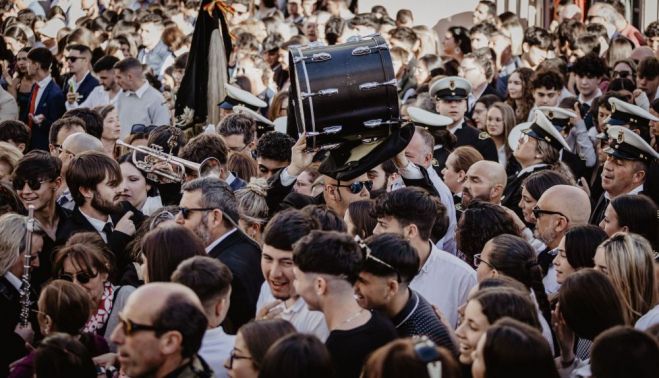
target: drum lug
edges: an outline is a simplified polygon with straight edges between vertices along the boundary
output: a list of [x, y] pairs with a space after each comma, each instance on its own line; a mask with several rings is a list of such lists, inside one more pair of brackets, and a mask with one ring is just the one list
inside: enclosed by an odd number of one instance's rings
[[301, 96], [303, 100], [309, 97], [321, 96], [322, 97], [335, 95], [339, 92], [337, 88], [326, 88], [328, 89], [324, 89], [317, 91], [319, 92], [311, 92], [313, 93], [303, 92], [302, 91]]
[[334, 126], [324, 127], [322, 132], [307, 132], [307, 136], [312, 137], [322, 135], [330, 135], [338, 133], [342, 130], [342, 126], [341, 125], [338, 125]]
[[400, 122], [396, 120], [390, 120], [384, 121], [381, 119], [375, 119], [371, 120], [368, 120], [363, 123], [365, 127], [369, 128], [373, 128], [378, 127], [384, 125], [398, 125]]
[[352, 55], [355, 56], [360, 56], [367, 55], [371, 53], [371, 48], [367, 46], [361, 46], [356, 48], [352, 51]]
[[392, 86], [396, 87], [397, 83], [397, 79], [393, 79], [385, 82], [368, 82], [360, 85], [359, 88], [362, 91], [367, 91], [375, 89], [380, 87], [387, 86]]
[[310, 56], [306, 56], [296, 57], [294, 58], [294, 62], [297, 63], [303, 60], [311, 59], [311, 62], [323, 62], [332, 59], [332, 58], [331, 54], [327, 53], [317, 53]]

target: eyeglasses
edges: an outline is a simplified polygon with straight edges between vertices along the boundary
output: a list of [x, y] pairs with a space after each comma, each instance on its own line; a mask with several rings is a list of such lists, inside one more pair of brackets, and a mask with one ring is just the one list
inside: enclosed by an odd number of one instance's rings
[[622, 79], [628, 78], [631, 74], [631, 72], [627, 71], [614, 71], [613, 70], [612, 75], [614, 78], [624, 78]]
[[13, 188], [17, 191], [23, 190], [26, 183], [27, 183], [31, 190], [36, 191], [40, 189], [42, 184], [44, 183], [53, 181], [53, 179], [43, 179], [31, 178], [27, 179], [19, 178], [15, 178], [12, 182]]
[[156, 332], [165, 330], [164, 328], [157, 327], [150, 325], [145, 325], [137, 323], [123, 317], [123, 316], [119, 315], [119, 318], [124, 334], [129, 336], [141, 331], [152, 331]]
[[352, 184], [348, 185], [343, 185], [337, 184], [332, 186], [349, 188], [350, 192], [353, 194], [357, 194], [361, 192], [365, 185], [367, 191], [371, 191], [373, 186], [373, 182], [370, 180], [366, 180], [368, 181], [361, 181], [353, 182]]
[[85, 59], [85, 57], [78, 57], [72, 56], [69, 56], [65, 57], [66, 60], [72, 62], [74, 62], [79, 59]]
[[477, 267], [479, 266], [481, 262], [486, 264], [487, 265], [492, 269], [496, 269], [492, 264], [486, 261], [481, 258], [482, 254], [478, 253], [480, 254], [475, 254], [473, 257], [473, 264], [476, 268]]
[[564, 213], [553, 211], [540, 209], [537, 205], [532, 210], [533, 216], [537, 219], [542, 215], [559, 215], [566, 218], [568, 217], [563, 214]]
[[80, 272], [73, 274], [66, 273], [62, 273], [57, 277], [60, 279], [65, 280], [70, 282], [74, 282], [74, 280], [81, 284], [86, 284], [91, 281], [90, 280], [95, 278], [98, 276], [98, 272], [91, 274], [87, 273], [89, 272]]
[[179, 213], [181, 213], [184, 219], [188, 219], [191, 213], [191, 212], [198, 211], [209, 211], [214, 209], [216, 208], [193, 208], [179, 207]]
[[135, 124], [131, 126], [130, 134], [149, 134], [159, 126], [153, 125], [151, 125], [147, 126], [143, 124]]
[[224, 366], [229, 369], [232, 369], [233, 367], [234, 360], [239, 360], [243, 359], [250, 360], [253, 358], [249, 356], [241, 356], [237, 354], [235, 349], [233, 349], [230, 353], [229, 361], [227, 366]]

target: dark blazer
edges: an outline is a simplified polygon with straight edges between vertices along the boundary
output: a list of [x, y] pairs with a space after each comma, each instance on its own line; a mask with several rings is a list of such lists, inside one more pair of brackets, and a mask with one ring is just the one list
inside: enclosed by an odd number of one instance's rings
[[448, 157], [452, 151], [445, 147], [444, 147], [433, 150], [433, 159], [432, 166], [436, 171], [439, 176], [443, 178], [441, 171], [444, 169], [446, 161]]
[[597, 201], [592, 211], [590, 216], [589, 223], [593, 225], [598, 226], [604, 217], [605, 210], [610, 202], [605, 196], [605, 192], [602, 192]]
[[568, 166], [576, 179], [577, 179], [586, 175], [586, 168], [585, 161], [578, 156], [574, 153], [566, 150], [562, 150], [561, 161]]
[[460, 129], [455, 131], [455, 135], [457, 139], [456, 147], [468, 145], [477, 149], [483, 156], [487, 160], [498, 162], [498, 154], [496, 146], [493, 140], [485, 133], [472, 126], [470, 126], [465, 122]]
[[39, 292], [41, 287], [52, 277], [52, 261], [55, 253], [55, 249], [66, 242], [65, 227], [67, 220], [71, 217], [72, 212], [58, 205], [57, 204], [55, 210], [59, 218], [57, 229], [56, 228], [55, 240], [51, 239], [48, 235], [43, 235], [43, 246], [39, 258], [40, 263], [38, 268], [33, 268], [31, 275], [31, 283], [33, 288]]
[[[26, 355], [28, 351], [25, 347], [25, 342], [19, 335], [14, 332], [16, 326], [19, 320], [21, 306], [20, 303], [20, 293], [4, 276], [0, 276], [0, 373], [0, 377], [6, 377], [8, 374], [8, 365]], [[39, 329], [33, 312], [30, 317], [30, 322], [35, 333], [38, 333]], [[33, 303], [37, 296], [33, 295]]]
[[[94, 88], [100, 84], [99, 81], [90, 73], [86, 75], [82, 82], [78, 87], [76, 92], [81, 96], [76, 103], [80, 104], [85, 101]], [[68, 93], [70, 90], [70, 83], [71, 77], [70, 75], [64, 83], [64, 93]]]
[[209, 252], [209, 256], [216, 258], [226, 265], [231, 271], [233, 275], [231, 296], [230, 298], [231, 304], [228, 311], [227, 318], [223, 324], [225, 331], [234, 335], [240, 327], [254, 318], [256, 311], [256, 304], [264, 278], [260, 266], [261, 250], [258, 244], [239, 229], [235, 229], [235, 231], [217, 245]]
[[234, 174], [235, 179], [234, 180], [229, 186], [234, 192], [243, 188], [246, 186], [246, 182]]
[[[119, 231], [115, 230], [107, 237], [107, 245], [114, 255], [116, 267], [119, 271], [123, 271], [126, 266], [132, 262], [131, 257], [129, 252], [126, 247], [133, 237]], [[68, 240], [71, 235], [81, 232], [98, 232], [80, 211], [78, 206], [76, 205], [71, 215], [62, 227], [61, 234], [64, 240]], [[133, 211], [133, 221], [137, 230], [144, 219], [144, 215], [136, 209], [126, 203], [121, 203], [124, 207], [124, 211], [110, 216], [115, 226], [127, 211]]]
[[48, 138], [51, 125], [63, 115], [65, 111], [65, 97], [62, 91], [55, 81], [51, 80], [44, 91], [35, 109], [35, 115], [43, 114], [46, 118], [38, 125], [33, 123], [31, 135], [30, 149], [39, 149], [49, 151], [49, 142]]
[[522, 211], [518, 204], [520, 203], [522, 190], [521, 186], [524, 180], [533, 173], [550, 168], [547, 166], [543, 166], [541, 167], [537, 167], [531, 171], [518, 176], [517, 174], [508, 177], [507, 185], [503, 194], [502, 205], [514, 211], [522, 220], [524, 219]]

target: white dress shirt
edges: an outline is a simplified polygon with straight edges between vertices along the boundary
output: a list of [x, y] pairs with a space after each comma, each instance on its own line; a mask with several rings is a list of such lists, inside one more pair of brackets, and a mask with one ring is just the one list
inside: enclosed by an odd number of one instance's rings
[[215, 377], [220, 378], [224, 378], [228, 377], [227, 372], [223, 365], [228, 358], [234, 346], [236, 336], [226, 334], [221, 326], [213, 329], [207, 329], [203, 336], [202, 343], [198, 353], [215, 373]]
[[432, 248], [427, 260], [410, 284], [410, 288], [418, 292], [430, 303], [438, 307], [447, 318], [451, 326], [455, 328], [458, 322], [458, 308], [466, 302], [470, 291], [477, 283], [476, 273], [474, 269], [457, 257], [445, 251], [438, 249], [434, 244], [430, 243]]
[[[285, 309], [280, 313], [281, 318], [289, 322], [295, 327], [298, 332], [312, 334], [316, 336], [323, 342], [328, 338], [329, 333], [323, 312], [317, 311], [311, 311], [303, 299], [300, 296], [292, 306], [286, 308], [284, 303], [279, 304]], [[277, 299], [272, 296], [268, 283], [264, 282], [262, 285], [256, 306], [257, 312], [266, 305], [275, 301]]]
[[34, 108], [35, 106], [35, 114], [41, 98], [45, 90], [48, 85], [52, 80], [52, 77], [49, 75], [42, 80], [37, 82], [39, 86], [38, 92], [37, 93]]
[[14, 274], [8, 271], [4, 275], [5, 279], [13, 286], [16, 290], [20, 291], [22, 284], [22, 280], [14, 275]]
[[81, 214], [83, 215], [99, 234], [106, 243], [107, 243], [108, 239], [107, 240], [108, 236], [103, 230], [105, 226], [108, 222], [112, 224], [112, 220], [110, 216], [108, 216], [106, 221], [102, 221], [95, 218], [93, 218], [89, 216], [82, 211], [82, 209], [79, 209]]

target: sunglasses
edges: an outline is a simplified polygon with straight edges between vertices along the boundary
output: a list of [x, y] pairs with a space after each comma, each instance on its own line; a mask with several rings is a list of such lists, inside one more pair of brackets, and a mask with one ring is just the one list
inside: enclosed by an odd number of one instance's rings
[[81, 284], [86, 284], [98, 276], [98, 272], [93, 274], [90, 274], [86, 272], [79, 272], [75, 274], [64, 273], [60, 274], [58, 278], [67, 281], [72, 282], [76, 281]]
[[64, 58], [67, 59], [65, 60], [72, 62], [74, 62], [79, 59], [86, 59], [83, 57], [68, 56]]
[[532, 210], [533, 216], [537, 219], [541, 216], [546, 214], [547, 215], [559, 215], [563, 217], [567, 218], [563, 213], [554, 211], [545, 210], [541, 209], [537, 206], [535, 206]]
[[396, 273], [397, 277], [397, 281], [401, 281], [400, 271], [390, 264], [375, 256], [373, 256], [372, 251], [368, 246], [364, 240], [362, 240], [358, 235], [354, 238], [362, 250], [365, 255], [364, 261], [370, 260], [375, 262], [383, 266]]
[[476, 268], [477, 267], [479, 266], [481, 262], [486, 264], [487, 265], [492, 269], [495, 269], [493, 265], [490, 263], [486, 261], [481, 258], [482, 254], [478, 253], [480, 254], [475, 254], [473, 257], [473, 264]]
[[129, 336], [141, 331], [152, 331], [156, 332], [165, 330], [165, 329], [149, 325], [140, 324], [124, 318], [120, 314], [119, 318], [123, 332], [124, 334]]
[[199, 211], [209, 211], [214, 209], [216, 208], [193, 208], [179, 207], [179, 212], [182, 216], [183, 218], [187, 220], [192, 212]]
[[627, 71], [613, 71], [612, 73], [614, 78], [620, 78], [624, 79], [629, 77], [630, 75], [631, 77], [631, 72]]
[[153, 125], [151, 125], [147, 126], [143, 124], [135, 124], [131, 126], [130, 134], [149, 134], [159, 126]]
[[343, 185], [337, 184], [333, 186], [340, 187], [350, 188], [349, 189], [352, 194], [357, 194], [361, 192], [364, 187], [366, 187], [367, 191], [371, 191], [373, 186], [373, 182], [370, 180], [366, 180], [368, 181], [361, 181], [353, 182], [352, 184], [348, 185]]
[[13, 188], [17, 191], [22, 190], [27, 182], [31, 190], [36, 191], [40, 189], [42, 184], [44, 183], [53, 181], [53, 179], [41, 179], [31, 178], [29, 179], [17, 178], [12, 181]]

